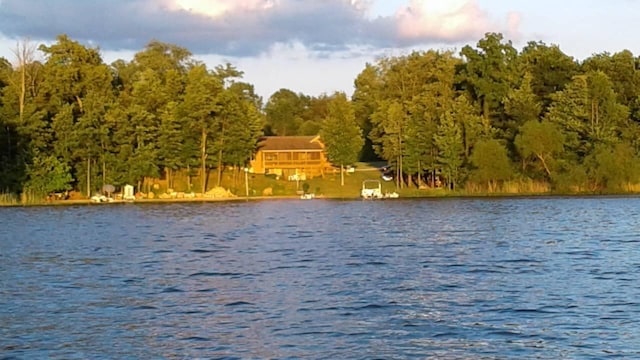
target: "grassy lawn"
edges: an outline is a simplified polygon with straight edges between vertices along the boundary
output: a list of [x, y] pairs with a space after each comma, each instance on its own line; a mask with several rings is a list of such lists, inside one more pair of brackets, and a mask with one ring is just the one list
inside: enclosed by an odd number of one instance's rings
[[[334, 172], [326, 173], [324, 177], [318, 177], [297, 181], [290, 181], [286, 179], [277, 179], [272, 176], [266, 176], [262, 174], [248, 174], [249, 196], [262, 196], [270, 190], [272, 196], [296, 196], [301, 194], [306, 186], [308, 192], [320, 197], [341, 198], [359, 198], [364, 180], [376, 180], [380, 181], [383, 193], [397, 192], [403, 197], [447, 196], [447, 192], [441, 189], [419, 190], [415, 188], [403, 189], [397, 189], [394, 181], [383, 181], [380, 168], [387, 163], [356, 163], [354, 172], [344, 172], [344, 186], [341, 185], [340, 172], [337, 168]], [[246, 192], [243, 173], [234, 183], [229, 173], [225, 175], [222, 186], [238, 196], [245, 196]], [[210, 180], [210, 184], [216, 183]]]
[[[394, 181], [383, 181], [380, 168], [386, 163], [356, 163], [353, 172], [344, 172], [344, 185], [342, 185], [339, 168], [322, 176], [298, 181], [290, 181], [286, 179], [262, 174], [247, 174], [249, 197], [262, 197], [266, 196], [283, 197], [296, 197], [301, 195], [306, 188], [306, 193], [312, 193], [317, 197], [352, 199], [359, 198], [364, 180], [376, 180], [380, 181], [383, 194], [397, 192], [402, 197], [423, 197], [452, 195], [443, 190], [419, 190], [415, 188], [398, 190]], [[229, 191], [236, 196], [241, 198], [246, 197], [245, 172], [238, 173], [231, 170], [223, 172], [221, 187]], [[0, 205], [37, 204], [51, 203], [45, 199], [20, 199], [12, 194], [0, 194]], [[161, 195], [167, 193], [167, 180], [154, 179], [154, 185], [146, 187], [155, 194], [151, 199], [162, 200]], [[173, 191], [189, 193], [188, 178], [185, 173], [179, 173], [175, 175]], [[197, 193], [201, 191], [201, 186], [197, 177], [193, 177], [191, 181], [191, 191], [196, 193], [196, 197], [202, 199], [202, 195]], [[216, 187], [217, 179], [217, 174], [213, 171], [209, 176], [207, 191]], [[81, 201], [89, 201], [82, 196], [74, 200]], [[67, 201], [54, 203], [68, 203]]]
[[[333, 173], [325, 174], [325, 177], [319, 177], [298, 181], [289, 181], [285, 179], [276, 179], [272, 177], [259, 174], [249, 174], [249, 182], [250, 194], [253, 196], [262, 196], [266, 188], [271, 188], [273, 196], [295, 196], [306, 187], [309, 193], [313, 193], [317, 196], [323, 196], [335, 198], [355, 198], [360, 196], [360, 192], [363, 180], [373, 179], [381, 181], [383, 192], [391, 192], [395, 191], [395, 183], [382, 181], [380, 172], [374, 168], [368, 168], [364, 170], [360, 167], [356, 167], [356, 171], [349, 173], [345, 172], [344, 179], [344, 186], [341, 185], [341, 179], [339, 170]], [[239, 195], [244, 195], [245, 191], [244, 187], [240, 188], [234, 187], [230, 187], [233, 192]]]

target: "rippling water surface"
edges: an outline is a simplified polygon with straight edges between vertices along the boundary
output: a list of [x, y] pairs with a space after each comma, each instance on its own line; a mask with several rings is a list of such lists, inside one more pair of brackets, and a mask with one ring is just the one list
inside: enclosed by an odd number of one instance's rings
[[640, 358], [640, 198], [521, 198], [375, 201], [279, 201], [226, 203], [0, 208], [0, 359], [228, 358], [378, 358], [385, 359], [424, 358], [452, 359], [461, 358], [511, 359], [516, 358]]

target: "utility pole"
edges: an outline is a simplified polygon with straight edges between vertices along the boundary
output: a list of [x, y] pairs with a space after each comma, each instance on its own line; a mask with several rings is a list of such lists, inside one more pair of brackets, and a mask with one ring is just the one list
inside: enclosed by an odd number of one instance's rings
[[247, 200], [249, 196], [249, 190], [248, 177], [248, 173], [249, 169], [246, 167], [244, 168], [245, 174], [245, 184], [246, 196]]

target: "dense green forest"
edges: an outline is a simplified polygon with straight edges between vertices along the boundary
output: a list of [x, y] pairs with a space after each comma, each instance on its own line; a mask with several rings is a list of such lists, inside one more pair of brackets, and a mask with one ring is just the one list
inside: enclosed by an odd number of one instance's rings
[[[62, 34], [52, 46], [17, 43], [14, 60], [0, 59], [0, 192], [17, 194], [28, 192], [39, 195], [71, 189], [90, 194], [104, 184], [142, 184], [145, 179], [165, 177], [169, 187], [177, 170], [196, 178], [213, 171], [220, 183], [223, 171], [237, 171], [247, 165], [261, 135], [325, 135], [330, 154], [342, 165], [352, 159], [354, 145], [361, 147], [360, 160], [385, 160], [394, 168], [398, 189], [432, 186], [438, 178], [450, 189], [495, 192], [515, 185], [520, 192], [634, 192], [640, 182], [640, 59], [627, 50], [613, 54], [599, 53], [579, 62], [555, 46], [531, 41], [520, 52], [500, 34], [489, 33], [474, 46], [466, 46], [458, 53], [431, 50], [384, 58], [366, 65], [354, 81], [355, 90], [350, 100], [339, 93], [314, 97], [281, 88], [264, 103], [250, 84], [242, 81], [242, 72], [228, 63], [210, 69], [181, 46], [152, 41], [128, 62], [119, 60], [109, 65], [102, 60], [99, 49], [86, 47]], [[204, 192], [210, 184], [200, 181], [196, 190]], [[339, 148], [346, 143], [345, 133], [355, 140]], [[35, 60], [37, 51], [42, 54], [43, 62]], [[348, 127], [352, 120], [360, 129]]]

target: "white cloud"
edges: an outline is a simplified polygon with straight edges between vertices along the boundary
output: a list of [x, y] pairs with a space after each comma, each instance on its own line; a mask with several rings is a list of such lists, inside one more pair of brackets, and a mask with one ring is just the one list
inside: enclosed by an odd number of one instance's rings
[[174, 9], [186, 10], [197, 14], [204, 15], [215, 18], [231, 12], [242, 11], [254, 11], [267, 10], [273, 8], [279, 0], [174, 0]]
[[448, 41], [458, 41], [471, 38], [479, 38], [492, 27], [488, 16], [477, 4], [475, 0], [411, 0], [408, 6], [401, 8], [395, 15], [397, 22], [399, 37], [406, 39], [436, 39]]
[[507, 26], [506, 37], [515, 40], [519, 40], [521, 36], [520, 30], [522, 19], [521, 14], [516, 12], [509, 12], [507, 16]]
[[[377, 0], [111, 0], [107, 2], [96, 0], [56, 0], [55, 7], [47, 0], [0, 0], [0, 34], [10, 38], [26, 37], [47, 41], [62, 33], [82, 43], [98, 45], [102, 50], [140, 50], [150, 41], [154, 39], [182, 46], [197, 54], [215, 54], [240, 57], [253, 57], [268, 52], [274, 44], [301, 43], [318, 57], [324, 57], [356, 47], [367, 47], [372, 49], [405, 48], [425, 45], [477, 41], [487, 31], [503, 32], [508, 28], [517, 28], [519, 23], [514, 16], [506, 25], [498, 26], [474, 0], [406, 0], [405, 6], [387, 4], [387, 13], [372, 15]], [[393, 14], [394, 7], [399, 9]]]

